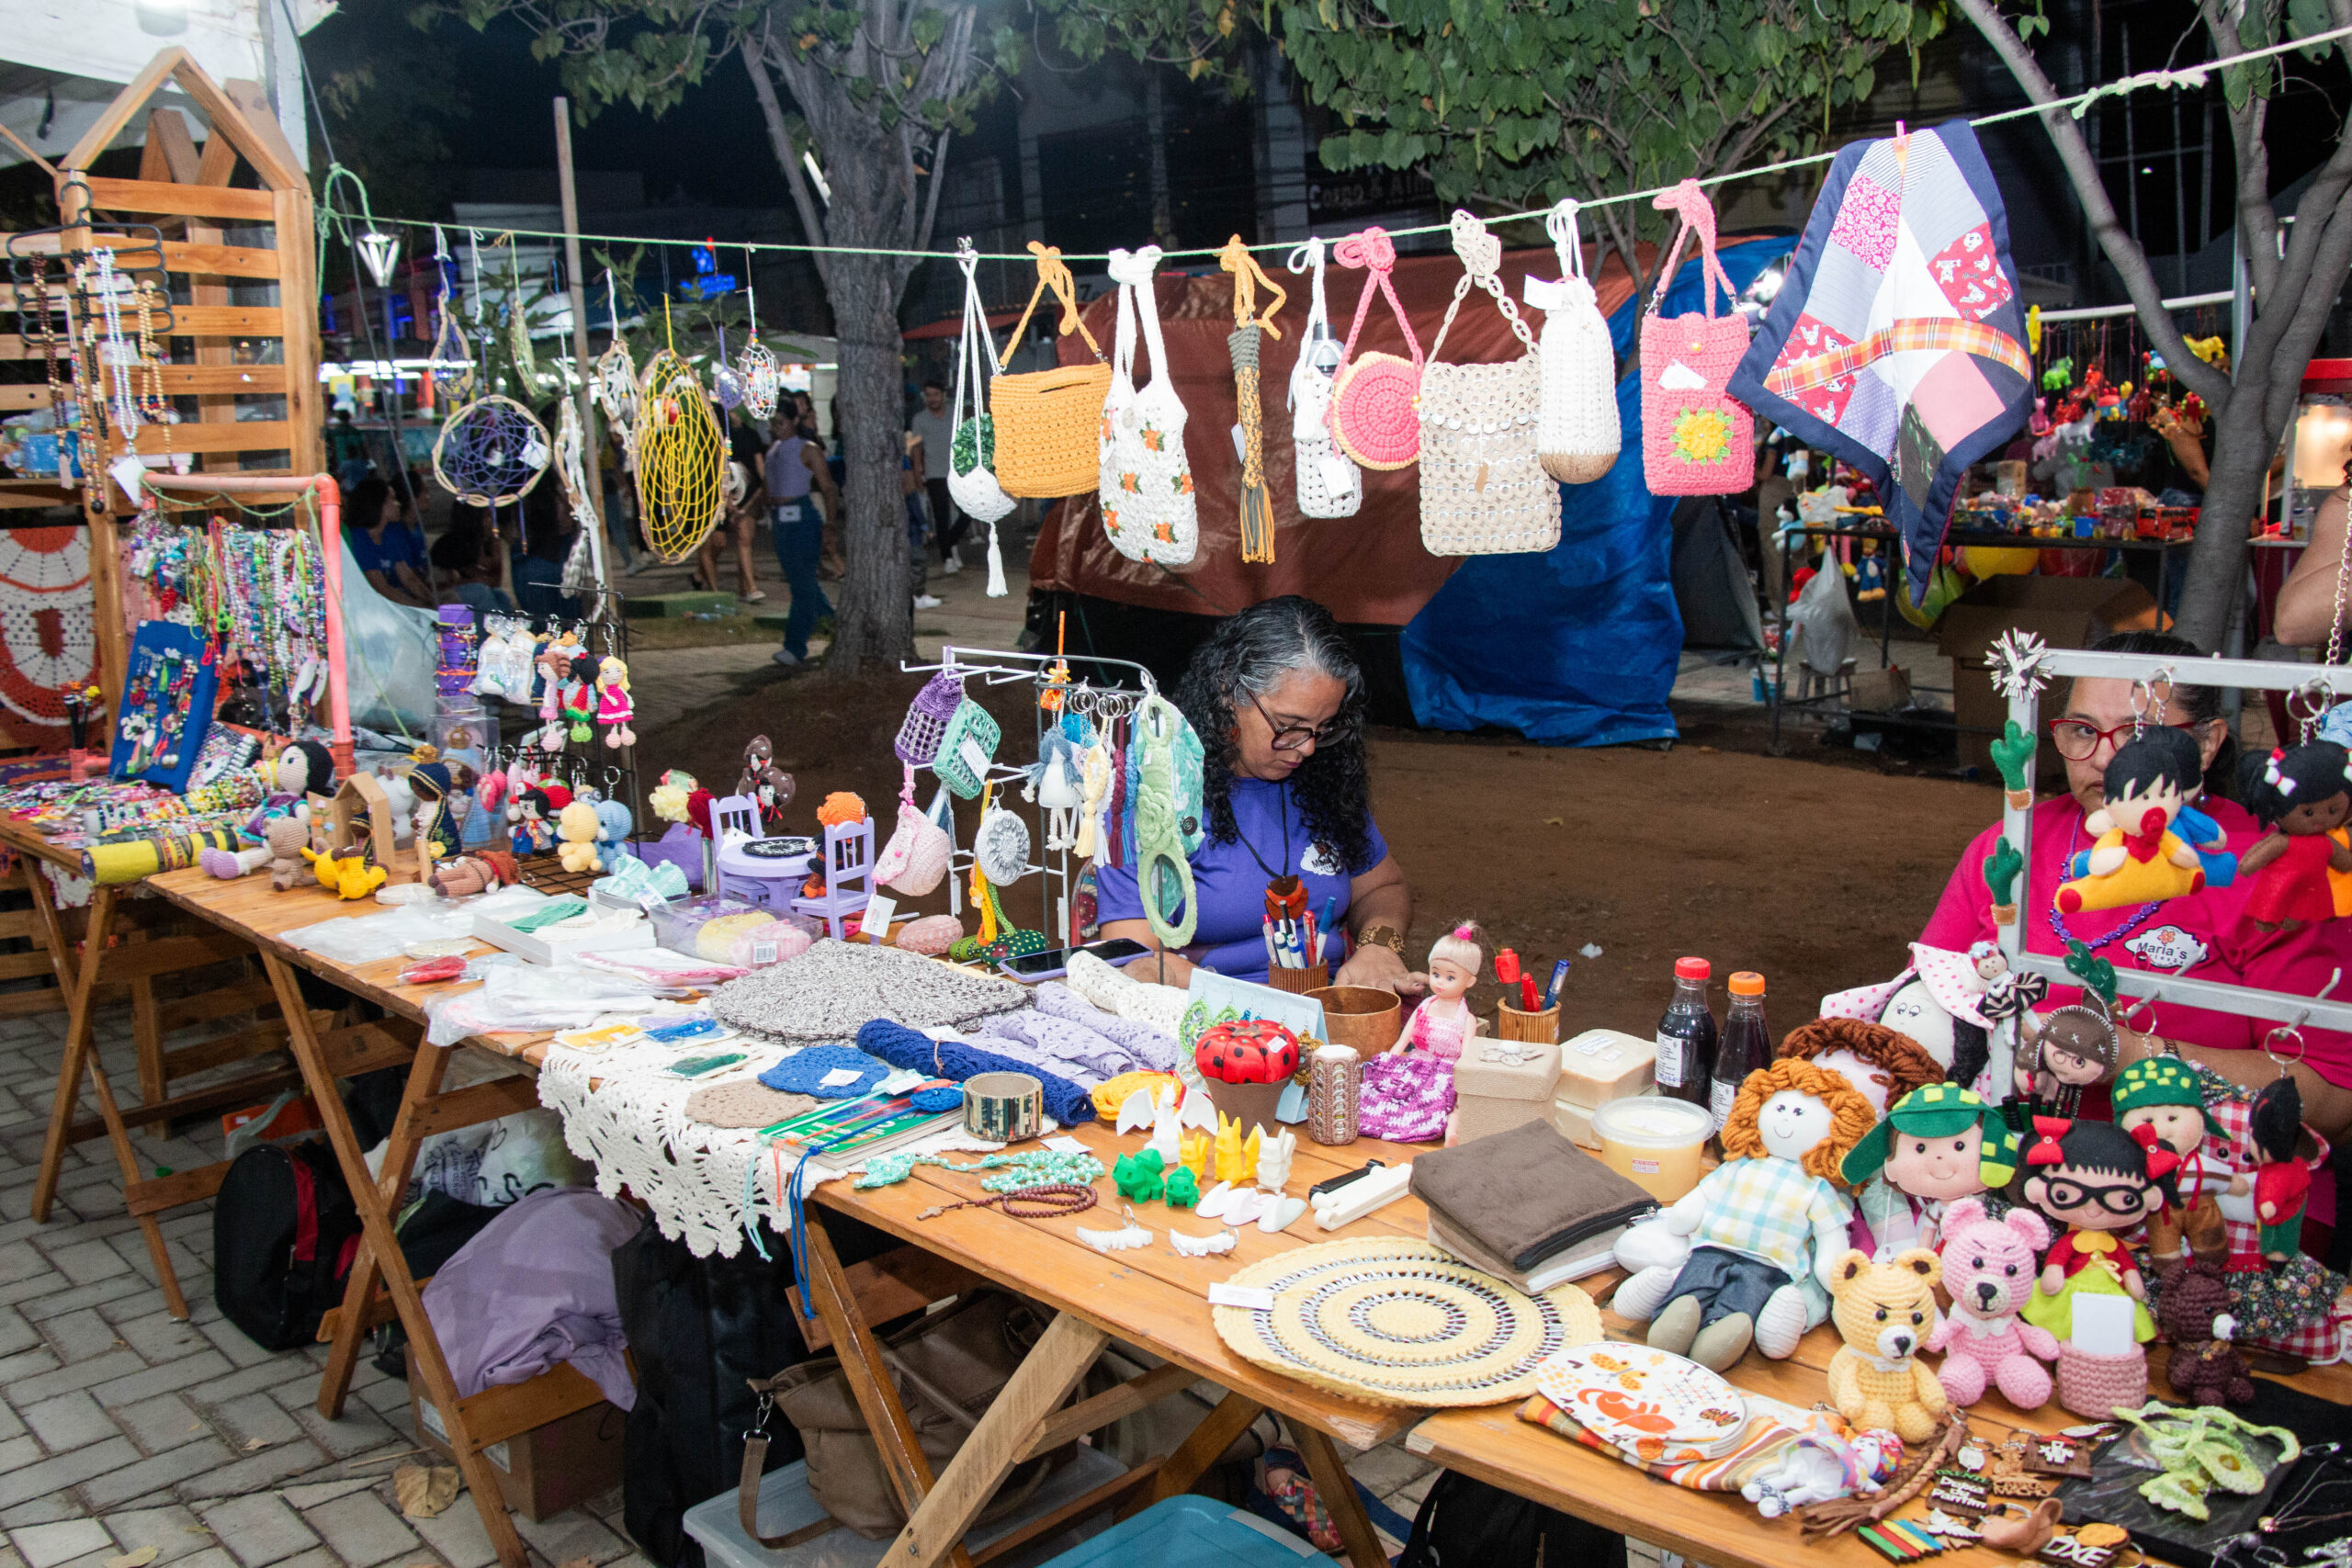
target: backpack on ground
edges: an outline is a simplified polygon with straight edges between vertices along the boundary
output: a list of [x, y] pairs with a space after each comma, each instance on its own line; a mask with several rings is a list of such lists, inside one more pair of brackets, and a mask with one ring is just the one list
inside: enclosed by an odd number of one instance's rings
[[1442, 1472], [1425, 1496], [1397, 1568], [1627, 1568], [1624, 1537], [1457, 1472]]
[[265, 1144], [240, 1154], [225, 1174], [213, 1210], [214, 1297], [224, 1316], [266, 1350], [281, 1350], [313, 1341], [324, 1312], [339, 1303], [361, 1232], [360, 1217], [334, 1156], [325, 1142], [314, 1140], [292, 1145]]

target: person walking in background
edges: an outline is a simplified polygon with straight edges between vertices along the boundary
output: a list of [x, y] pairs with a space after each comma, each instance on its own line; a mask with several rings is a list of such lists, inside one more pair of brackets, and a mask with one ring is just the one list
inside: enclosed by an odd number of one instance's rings
[[956, 547], [969, 522], [953, 502], [948, 487], [952, 457], [954, 425], [943, 383], [933, 378], [923, 385], [921, 405], [910, 421], [910, 428], [922, 444], [922, 479], [928, 501], [932, 536], [939, 550], [944, 575], [956, 575], [963, 568]]
[[774, 545], [790, 596], [782, 646], [771, 656], [778, 665], [797, 666], [808, 659], [808, 639], [820, 620], [834, 613], [818, 575], [826, 524], [814, 497], [821, 493], [828, 511], [837, 510], [839, 493], [816, 435], [814, 412], [804, 412], [792, 420], [780, 417], [775, 423], [775, 438], [764, 458], [764, 489], [770, 509]]
[[901, 480], [902, 500], [906, 509], [909, 543], [909, 568], [913, 608], [918, 611], [937, 607], [944, 602], [928, 592], [924, 545], [928, 530], [926, 496], [920, 477], [922, 454], [921, 439], [910, 430], [902, 437]]
[[604, 521], [609, 543], [613, 546], [623, 576], [635, 576], [647, 563], [639, 560], [634, 539], [634, 487], [623, 472], [620, 447], [606, 431], [599, 454], [599, 474], [602, 492]]
[[728, 417], [729, 465], [741, 469], [741, 498], [727, 506], [723, 522], [707, 536], [697, 553], [695, 579], [696, 587], [718, 592], [722, 552], [732, 552], [739, 574], [739, 596], [746, 604], [763, 602], [767, 595], [757, 589], [752, 547], [759, 508], [763, 504], [763, 449], [750, 416], [738, 412]]

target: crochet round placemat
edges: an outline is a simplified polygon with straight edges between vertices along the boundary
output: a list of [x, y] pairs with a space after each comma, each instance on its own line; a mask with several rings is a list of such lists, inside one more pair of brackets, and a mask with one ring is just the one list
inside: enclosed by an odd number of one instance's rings
[[816, 1108], [820, 1102], [812, 1096], [780, 1092], [751, 1080], [713, 1085], [697, 1090], [685, 1100], [683, 1112], [690, 1119], [715, 1127], [732, 1129], [755, 1129], [767, 1127]]
[[860, 1098], [875, 1088], [891, 1070], [888, 1065], [851, 1046], [815, 1045], [802, 1048], [763, 1072], [757, 1081], [773, 1090], [831, 1100]]
[[1240, 1356], [1348, 1398], [1383, 1404], [1424, 1407], [1484, 1405], [1519, 1399], [1536, 1391], [1536, 1369], [1554, 1350], [1602, 1338], [1600, 1312], [1582, 1289], [1563, 1284], [1534, 1298], [1460, 1262], [1430, 1243], [1401, 1237], [1370, 1237], [1303, 1247], [1261, 1261], [1231, 1275], [1229, 1284], [1272, 1290], [1275, 1301], [1270, 1311], [1216, 1306], [1212, 1316], [1222, 1339]]
[[818, 942], [799, 957], [725, 984], [712, 995], [713, 1013], [729, 1026], [786, 1043], [848, 1042], [869, 1019], [888, 1018], [914, 1028], [963, 1027], [989, 1015], [1020, 1008], [1029, 1000], [1027, 989], [1016, 983], [970, 972], [894, 948], [826, 940]]

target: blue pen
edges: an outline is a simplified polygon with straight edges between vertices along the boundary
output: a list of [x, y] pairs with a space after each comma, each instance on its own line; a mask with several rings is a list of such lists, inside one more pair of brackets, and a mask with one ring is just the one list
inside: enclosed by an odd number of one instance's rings
[[[1315, 927], [1317, 933], [1317, 944], [1318, 951], [1322, 944], [1323, 935], [1334, 930], [1332, 923], [1336, 913], [1337, 897], [1335, 894], [1327, 897], [1319, 912]], [[1319, 952], [1308, 955], [1306, 962], [1310, 964], [1320, 961]]]
[[1563, 957], [1556, 963], [1544, 995], [1543, 1004], [1544, 1009], [1550, 1009], [1557, 1000], [1570, 966], [1570, 961]]

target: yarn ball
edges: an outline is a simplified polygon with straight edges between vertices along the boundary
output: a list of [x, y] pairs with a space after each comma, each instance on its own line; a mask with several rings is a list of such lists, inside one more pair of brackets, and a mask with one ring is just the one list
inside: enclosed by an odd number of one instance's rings
[[1036, 1064], [1000, 1055], [966, 1042], [953, 1040], [936, 1042], [920, 1032], [886, 1018], [875, 1018], [857, 1030], [858, 1048], [897, 1066], [908, 1067], [963, 1082], [981, 1072], [1006, 1071], [1028, 1074], [1040, 1081], [1046, 1111], [1066, 1127], [1097, 1119], [1089, 1089]]
[[964, 933], [961, 922], [956, 916], [942, 914], [919, 918], [905, 924], [895, 938], [895, 944], [903, 950], [931, 956], [944, 954]]
[[[780, 963], [800, 956], [813, 944], [815, 938], [806, 927], [793, 920], [768, 919], [762, 923], [738, 928], [728, 946], [728, 962], [739, 967], [750, 967], [758, 963]], [[772, 957], [755, 961], [755, 948], [771, 943], [774, 949]]]
[[[762, 1074], [759, 1080], [765, 1087], [781, 1092], [808, 1094], [825, 1100], [861, 1098], [888, 1075], [889, 1067], [862, 1051], [844, 1046], [817, 1045], [801, 1048]], [[856, 1075], [852, 1081], [826, 1083], [829, 1076], [843, 1070]]]
[[859, 823], [866, 819], [867, 810], [861, 797], [853, 792], [838, 791], [828, 795], [816, 814], [821, 826], [830, 827]]
[[931, 1085], [917, 1089], [910, 1098], [910, 1108], [921, 1112], [941, 1112], [959, 1109], [964, 1100], [964, 1090], [953, 1085]]

